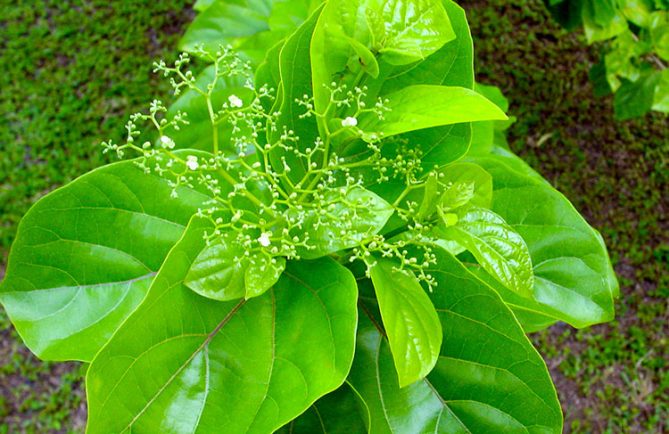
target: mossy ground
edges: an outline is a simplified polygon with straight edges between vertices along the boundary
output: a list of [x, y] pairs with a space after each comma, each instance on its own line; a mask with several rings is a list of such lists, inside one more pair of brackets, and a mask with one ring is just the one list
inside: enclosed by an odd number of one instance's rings
[[[538, 0], [481, 0], [461, 2], [469, 15], [477, 51], [477, 67], [481, 81], [500, 86], [511, 101], [511, 112], [520, 120], [509, 130], [511, 146], [561, 190], [605, 237], [622, 284], [617, 320], [610, 324], [577, 331], [561, 325], [533, 336], [557, 383], [566, 418], [566, 431], [581, 433], [659, 433], [669, 431], [669, 360], [669, 201], [669, 120], [658, 115], [623, 123], [613, 121], [611, 99], [595, 99], [587, 79], [588, 67], [597, 59], [597, 50], [586, 46], [581, 35], [565, 33], [552, 23]], [[127, 114], [143, 108], [148, 100], [169, 94], [166, 85], [151, 74], [151, 62], [160, 57], [174, 58], [177, 39], [192, 15], [186, 0], [94, 2], [4, 2], [0, 19], [0, 113], [0, 255], [5, 254], [19, 220], [31, 203], [53, 188], [104, 162], [98, 144], [110, 137], [120, 142]], [[42, 363], [29, 354], [13, 331], [4, 313], [0, 313], [0, 433], [81, 432], [86, 417], [82, 384], [83, 368], [75, 364]]]

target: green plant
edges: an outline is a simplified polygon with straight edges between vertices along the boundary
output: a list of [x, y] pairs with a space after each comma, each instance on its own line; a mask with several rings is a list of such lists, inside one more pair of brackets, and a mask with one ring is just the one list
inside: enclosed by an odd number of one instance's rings
[[604, 96], [615, 92], [614, 107], [616, 118], [622, 120], [642, 116], [652, 110], [669, 114], [669, 71], [666, 64], [669, 59], [669, 3], [665, 0], [544, 0], [556, 19], [567, 28], [583, 27], [588, 43], [605, 42], [602, 51], [601, 61], [591, 69], [590, 76], [598, 96]]
[[[192, 46], [193, 53], [212, 63], [198, 78], [186, 69], [190, 56], [182, 55], [173, 67], [159, 62], [155, 69], [170, 77], [179, 98], [170, 109], [155, 101], [148, 112], [131, 116], [126, 144], [104, 143], [106, 151], [137, 153], [139, 157], [97, 169], [41, 200], [23, 219], [0, 291], [0, 299], [27, 345], [43, 359], [92, 361], [87, 376], [90, 432], [270, 432], [280, 429], [290, 432], [467, 432], [524, 431], [561, 432], [562, 418], [553, 385], [543, 362], [524, 334], [562, 320], [578, 327], [612, 319], [617, 285], [601, 238], [557, 191], [494, 138], [507, 121], [502, 109], [473, 90], [472, 44], [463, 10], [451, 1], [387, 2], [341, 0], [307, 6], [303, 24], [271, 9], [240, 33], [217, 39], [235, 49]], [[266, 24], [277, 19], [299, 27], [276, 34]], [[503, 107], [504, 99], [490, 87], [478, 89]], [[143, 121], [157, 128], [156, 140], [138, 130]], [[226, 12], [246, 17], [237, 7]]]

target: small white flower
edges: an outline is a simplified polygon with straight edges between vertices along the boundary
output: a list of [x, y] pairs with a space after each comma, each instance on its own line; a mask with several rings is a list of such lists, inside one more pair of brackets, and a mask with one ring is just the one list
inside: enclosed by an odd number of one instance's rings
[[233, 94], [228, 97], [228, 101], [231, 107], [236, 108], [240, 108], [243, 106], [243, 102], [240, 98]]
[[161, 141], [163, 147], [165, 148], [172, 149], [175, 147], [175, 142], [169, 137], [164, 135], [160, 137], [160, 143]]
[[356, 118], [354, 117], [346, 117], [346, 118], [342, 120], [342, 126], [345, 127], [353, 127], [357, 126], [358, 122]]
[[270, 237], [272, 234], [267, 232], [263, 232], [257, 240], [263, 247], [268, 247], [271, 243]]
[[198, 158], [195, 156], [189, 155], [188, 157], [187, 155], [186, 165], [189, 169], [194, 171], [198, 169], [199, 167]]

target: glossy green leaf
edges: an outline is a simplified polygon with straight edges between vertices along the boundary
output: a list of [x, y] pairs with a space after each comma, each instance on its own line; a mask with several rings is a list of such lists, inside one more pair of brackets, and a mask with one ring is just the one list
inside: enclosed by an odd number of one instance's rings
[[[275, 109], [281, 113], [276, 122], [276, 128], [269, 132], [269, 141], [273, 143], [278, 141], [284, 130], [291, 130], [299, 139], [298, 147], [302, 150], [313, 146], [318, 136], [318, 128], [314, 117], [301, 117], [305, 112], [305, 108], [299, 105], [296, 100], [312, 94], [311, 84], [311, 65], [309, 59], [309, 50], [311, 38], [319, 15], [318, 10], [287, 39], [279, 54], [279, 71], [281, 82], [281, 94]], [[305, 175], [308, 162], [291, 152], [287, 152], [280, 147], [270, 154], [270, 160], [276, 172], [281, 173], [285, 172], [284, 163], [290, 168], [288, 175], [294, 183], [298, 183]]]
[[392, 65], [403, 65], [412, 63], [425, 58], [437, 51], [447, 42], [456, 38], [441, 0], [416, 0], [412, 1], [400, 0], [367, 0], [358, 2], [349, 1], [350, 7], [357, 7], [365, 9], [370, 36], [370, 45], [373, 51], [378, 52], [383, 60]]
[[262, 62], [268, 49], [298, 26], [320, 2], [308, 0], [291, 1], [283, 0], [227, 0], [214, 2], [210, 5], [201, 9], [202, 11], [190, 25], [180, 42], [180, 48], [185, 51], [196, 52], [195, 47], [200, 45], [210, 53], [214, 53], [222, 47], [230, 45], [242, 55], [246, 57], [256, 65]]
[[6, 276], [0, 288], [0, 300], [27, 346], [43, 360], [78, 360], [89, 361], [123, 321], [142, 300], [154, 276], [168, 252], [181, 235], [189, 219], [210, 197], [195, 190], [180, 188], [176, 199], [170, 197], [172, 191], [167, 179], [143, 172], [132, 160], [101, 167], [42, 198], [23, 218], [10, 255]]
[[418, 280], [411, 272], [397, 270], [396, 262], [386, 259], [378, 259], [376, 264], [370, 271], [384, 326], [386, 331], [397, 370], [400, 387], [405, 387], [423, 378], [433, 369], [438, 357], [442, 341], [442, 334], [438, 316], [428, 296], [421, 286]]
[[650, 13], [652, 9], [652, 0], [619, 0], [619, 5], [624, 16], [630, 21], [640, 27], [647, 27], [650, 20]]
[[334, 0], [328, 1], [319, 20], [311, 48], [313, 66], [315, 106], [321, 111], [326, 107], [329, 96], [323, 85], [331, 83], [335, 77], [347, 69], [347, 65], [358, 59], [359, 48], [349, 42], [351, 38], [376, 55], [379, 60], [390, 66], [416, 62], [429, 56], [455, 37], [448, 15], [441, 0], [422, 0], [416, 1], [394, 0], [390, 1], [370, 0]]
[[555, 390], [543, 361], [525, 335], [513, 315], [494, 291], [471, 274], [454, 257], [438, 251], [438, 264], [429, 271], [439, 282], [431, 296], [443, 328], [443, 342], [439, 359], [434, 370], [423, 380], [404, 388], [399, 387], [388, 341], [379, 327], [379, 321], [369, 298], [365, 298], [365, 307], [361, 310], [355, 358], [349, 380], [370, 412], [370, 434], [384, 433], [407, 434], [434, 432], [445, 433], [562, 433], [562, 417]]
[[[311, 248], [302, 248], [297, 251], [303, 259], [313, 259], [356, 246], [364, 239], [379, 232], [394, 212], [394, 208], [387, 202], [377, 195], [359, 186], [350, 187], [344, 194], [331, 194], [325, 198], [324, 204], [330, 208], [325, 215], [321, 215], [319, 211], [313, 209], [305, 211], [303, 227]], [[341, 232], [345, 227], [347, 236], [342, 238]]]
[[494, 182], [493, 210], [504, 218], [509, 225], [522, 236], [529, 248], [534, 268], [535, 280], [532, 299], [517, 296], [509, 291], [499, 291], [505, 301], [517, 311], [547, 315], [555, 320], [565, 321], [574, 326], [581, 327], [612, 320], [614, 311], [613, 299], [618, 293], [618, 284], [601, 236], [592, 229], [566, 198], [552, 187], [517, 157], [508, 153], [472, 159], [492, 174]]
[[[493, 146], [500, 146], [508, 149], [505, 131], [515, 122], [515, 118], [511, 117], [505, 121], [485, 121], [472, 123], [472, 140], [469, 152], [471, 154], [487, 153], [491, 152]], [[499, 88], [492, 86], [476, 83], [475, 90], [497, 105], [506, 114], [509, 109], [509, 102], [504, 96]]]
[[447, 185], [438, 201], [439, 206], [446, 211], [454, 210], [468, 204], [485, 208], [489, 207], [492, 202], [493, 190], [493, 181], [491, 176], [482, 168], [476, 164], [466, 163], [455, 163], [438, 170], [440, 183]]
[[626, 20], [621, 11], [619, 11], [614, 3], [617, 0], [583, 0], [581, 14], [583, 25], [588, 43], [607, 40], [616, 36], [628, 29], [628, 25]]
[[208, 226], [195, 219], [183, 239], [174, 247], [151, 287], [145, 301], [128, 319], [92, 363], [87, 375], [87, 391], [89, 406], [88, 433], [129, 432], [168, 432], [172, 433], [225, 432], [269, 433], [274, 431], [299, 415], [323, 395], [338, 388], [348, 373], [353, 355], [356, 322], [357, 289], [352, 274], [330, 259], [289, 263], [285, 273], [273, 289], [262, 296], [246, 301], [218, 302], [199, 296], [183, 285], [183, 279], [204, 244], [203, 232]]
[[285, 268], [286, 262], [284, 258], [271, 258], [260, 252], [247, 252], [244, 246], [224, 234], [220, 239], [215, 239], [198, 254], [184, 280], [186, 286], [202, 296], [215, 300], [224, 301], [236, 300], [243, 297], [250, 298], [261, 295], [275, 284]]
[[367, 432], [366, 420], [367, 416], [365, 407], [362, 409], [364, 416], [359, 408], [359, 403], [354, 392], [348, 384], [344, 384], [342, 387], [318, 400], [303, 414], [279, 430], [277, 434], [354, 434]]
[[362, 130], [372, 133], [379, 133], [386, 137], [417, 130], [453, 124], [489, 120], [507, 120], [506, 115], [493, 103], [474, 91], [466, 88], [445, 86], [427, 85], [416, 85], [407, 87], [385, 96], [387, 100], [385, 106], [390, 109], [381, 120], [370, 112], [361, 117], [359, 126]]
[[417, 219], [428, 219], [436, 213], [438, 207], [445, 211], [449, 211], [457, 209], [468, 204], [486, 208], [492, 204], [493, 184], [491, 176], [478, 165], [470, 163], [454, 163], [433, 171], [429, 173], [425, 180], [423, 188], [407, 195], [407, 199], [401, 203], [405, 206], [409, 202], [421, 203], [416, 215]]
[[621, 86], [616, 92], [614, 100], [615, 117], [619, 120], [625, 120], [643, 116], [651, 110], [655, 101], [655, 95], [656, 89], [661, 77], [660, 72], [654, 71], [649, 71], [642, 74], [639, 79], [633, 82], [624, 80]]
[[531, 297], [534, 283], [531, 258], [527, 245], [524, 240], [502, 217], [487, 209], [476, 207], [472, 207], [456, 214], [455, 224], [439, 228], [438, 235], [444, 239], [454, 241], [466, 248], [476, 259], [483, 268], [509, 289], [525, 297]]
[[[386, 95], [410, 85], [425, 84], [464, 87], [472, 90], [474, 86], [473, 55], [473, 43], [466, 17], [465, 12], [459, 5], [450, 0], [443, 0], [442, 2], [449, 16], [456, 38], [446, 44], [438, 51], [424, 60], [403, 68], [397, 68], [393, 70], [382, 84], [379, 95]], [[456, 161], [466, 153], [471, 141], [471, 125], [467, 123], [449, 125], [419, 130], [402, 135], [408, 142], [420, 147], [423, 154], [422, 160], [423, 166], [426, 171], [432, 170], [435, 166], [441, 166]]]

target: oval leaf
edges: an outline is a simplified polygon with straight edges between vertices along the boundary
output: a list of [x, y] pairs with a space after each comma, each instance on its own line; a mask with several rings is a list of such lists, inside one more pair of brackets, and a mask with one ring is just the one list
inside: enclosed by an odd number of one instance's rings
[[457, 223], [451, 226], [437, 228], [439, 236], [448, 241], [453, 241], [461, 245], [470, 252], [484, 269], [509, 289], [518, 293], [525, 297], [531, 297], [534, 281], [531, 257], [527, 245], [521, 236], [498, 215], [491, 211], [483, 208], [472, 207], [456, 215], [452, 214]]
[[379, 306], [397, 370], [400, 388], [423, 378], [432, 370], [438, 358], [442, 337], [441, 326], [435, 309], [416, 277], [410, 272], [397, 270], [395, 262], [385, 259], [379, 259], [376, 265], [371, 268], [370, 273], [378, 301]]
[[244, 246], [224, 235], [222, 237], [212, 240], [210, 245], [205, 246], [195, 259], [184, 280], [185, 285], [200, 295], [214, 300], [225, 301], [236, 300], [243, 297], [250, 298], [261, 295], [275, 284], [284, 270], [286, 262], [284, 258], [271, 258], [260, 252], [246, 252]]
[[[316, 210], [304, 211], [303, 226], [310, 248], [302, 248], [298, 249], [300, 256], [306, 259], [313, 259], [356, 246], [364, 239], [379, 232], [394, 212], [394, 208], [387, 202], [375, 194], [359, 186], [352, 186], [344, 194], [332, 193], [330, 199], [326, 198], [325, 203], [331, 202], [332, 208], [323, 216]], [[346, 237], [342, 237], [342, 230], [346, 233]]]
[[458, 87], [431, 85], [416, 85], [407, 87], [383, 97], [388, 101], [384, 104], [389, 110], [381, 120], [374, 114], [367, 114], [360, 119], [360, 128], [368, 132], [379, 133], [386, 137], [422, 129], [461, 123], [491, 120], [504, 120], [508, 118], [501, 109], [481, 95], [470, 89]]
[[100, 168], [49, 194], [34, 205], [21, 222], [10, 256], [6, 277], [0, 288], [0, 300], [27, 346], [43, 360], [76, 360], [89, 361], [143, 298], [155, 274], [169, 251], [181, 235], [190, 218], [210, 197], [194, 190], [179, 188], [177, 198], [170, 198], [171, 190], [167, 179], [145, 173], [132, 161], [125, 161]]
[[89, 401], [88, 434], [126, 431], [186, 433], [200, 432], [253, 433], [272, 432], [298, 416], [323, 395], [340, 387], [348, 373], [352, 359], [357, 318], [357, 289], [351, 273], [330, 259], [288, 264], [286, 272], [272, 290], [248, 301], [218, 302], [199, 296], [183, 285], [183, 280], [194, 259], [205, 244], [203, 235], [208, 226], [196, 219], [169, 255], [150, 289], [145, 301], [123, 325], [92, 363], [87, 375], [87, 393]]

